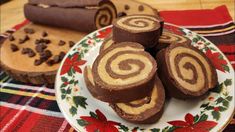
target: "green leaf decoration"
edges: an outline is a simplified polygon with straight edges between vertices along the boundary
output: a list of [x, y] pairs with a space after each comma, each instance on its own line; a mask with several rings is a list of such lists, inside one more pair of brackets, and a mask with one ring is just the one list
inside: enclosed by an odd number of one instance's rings
[[77, 123], [81, 126], [87, 126], [88, 124], [89, 123], [82, 119], [77, 119]]
[[62, 94], [61, 97], [62, 100], [66, 98], [66, 95], [64, 94]]
[[223, 56], [220, 54], [218, 58], [223, 60]]
[[67, 72], [68, 76], [72, 76], [72, 72], [71, 71], [72, 67], [68, 72], [68, 74]]
[[74, 81], [74, 85], [77, 85], [78, 84], [78, 80], [76, 81]]
[[77, 112], [77, 108], [73, 106], [69, 109], [69, 110], [72, 116], [74, 116]]
[[63, 88], [67, 86], [67, 85], [63, 83], [61, 86], [61, 88]]
[[194, 117], [194, 121], [196, 124], [199, 118], [199, 115], [197, 115]]
[[64, 94], [66, 94], [66, 90], [65, 89], [61, 89], [61, 93]]
[[71, 88], [68, 88], [66, 92], [68, 93], [66, 94], [71, 94]]
[[220, 117], [220, 113], [217, 111], [212, 111], [213, 120], [214, 119], [216, 119], [218, 121]]
[[87, 105], [86, 100], [88, 99], [82, 96], [73, 96], [73, 102], [75, 103], [76, 107], [80, 106], [86, 109], [86, 106]]
[[69, 80], [65, 77], [61, 77], [62, 82], [67, 82]]
[[194, 42], [196, 42], [200, 39], [196, 38], [193, 38], [192, 41]]
[[69, 81], [70, 84], [73, 84], [74, 82], [73, 78], [72, 80]]
[[95, 113], [91, 111], [89, 114], [90, 114], [90, 116], [97, 119], [98, 117]]
[[222, 106], [219, 106], [219, 111], [222, 111], [220, 112], [227, 110], [227, 108]]
[[209, 110], [211, 110], [215, 107], [211, 106], [208, 106], [204, 109]]
[[220, 97], [216, 100], [216, 104], [218, 104], [224, 101], [225, 100], [221, 97]]
[[209, 103], [205, 103], [207, 104], [203, 104], [199, 107], [202, 108], [206, 107], [210, 104]]
[[129, 130], [129, 128], [121, 124], [119, 125], [119, 129], [123, 130], [124, 132], [128, 132]]
[[208, 116], [209, 115], [203, 114], [199, 119], [198, 123], [199, 122], [207, 120]]
[[231, 101], [233, 97], [231, 96], [229, 96], [225, 98], [229, 101]]
[[230, 70], [228, 66], [226, 65], [222, 65], [223, 69], [228, 72], [230, 72]]
[[213, 92], [220, 93], [222, 91], [223, 87], [223, 83], [220, 84], [216, 86], [216, 87], [211, 90]]
[[224, 82], [225, 86], [229, 86], [232, 85], [232, 79], [226, 79]]
[[152, 132], [160, 132], [160, 129], [156, 128], [154, 128], [149, 130]]
[[212, 47], [208, 48], [213, 51], [216, 51], [216, 49]]
[[228, 107], [229, 106], [229, 102], [226, 100], [224, 100], [222, 104], [223, 104], [224, 107]]

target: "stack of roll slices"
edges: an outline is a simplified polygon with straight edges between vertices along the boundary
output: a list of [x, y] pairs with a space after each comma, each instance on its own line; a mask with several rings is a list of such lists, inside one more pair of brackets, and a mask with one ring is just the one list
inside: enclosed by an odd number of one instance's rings
[[210, 61], [202, 52], [191, 45], [191, 41], [187, 37], [170, 32], [163, 28], [164, 24], [163, 20], [159, 17], [148, 15], [129, 15], [115, 20], [113, 24], [113, 33], [105, 39], [100, 49], [100, 52], [92, 66], [85, 66], [84, 78], [88, 89], [92, 95], [92, 96], [101, 101], [108, 102], [115, 112], [122, 118], [130, 122], [144, 124], [148, 124], [156, 122], [161, 116], [164, 110], [165, 98], [165, 93], [171, 97], [182, 99], [194, 99], [199, 98], [207, 93], [209, 89], [211, 89], [215, 87], [217, 83], [217, 74], [215, 69]]

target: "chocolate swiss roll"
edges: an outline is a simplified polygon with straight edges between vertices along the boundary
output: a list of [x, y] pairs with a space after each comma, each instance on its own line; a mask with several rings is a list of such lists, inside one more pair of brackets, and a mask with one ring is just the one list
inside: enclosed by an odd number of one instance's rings
[[118, 115], [122, 118], [126, 120], [134, 123], [147, 124], [156, 122], [162, 115], [164, 107], [165, 97], [165, 93], [164, 88], [159, 78], [157, 77], [156, 76], [155, 84], [152, 91], [149, 96], [144, 97], [144, 98], [126, 103], [122, 103], [110, 104], [110, 105]]
[[166, 30], [163, 30], [163, 33], [161, 37], [160, 35], [159, 42], [155, 47], [155, 50], [158, 51], [162, 49], [167, 47], [168, 46], [173, 43], [182, 44], [187, 43], [191, 43], [191, 40], [186, 37], [185, 36], [176, 34]]
[[102, 44], [100, 48], [100, 52], [99, 50], [100, 53], [107, 49], [108, 48], [112, 45], [116, 43], [113, 41], [112, 35], [110, 35], [106, 38], [105, 39]]
[[141, 44], [146, 48], [151, 48], [155, 46], [158, 42], [159, 38], [161, 34], [162, 28], [163, 28], [161, 22], [158, 18], [157, 16], [146, 15], [142, 15], [138, 14], [140, 15], [131, 15], [123, 17], [120, 18], [115, 20], [113, 23], [113, 40], [118, 43], [121, 42], [136, 42]]
[[138, 43], [128, 42], [124, 42], [122, 43], [118, 43], [110, 47], [102, 52], [96, 59], [94, 63], [92, 68], [92, 72], [96, 89], [97, 96], [95, 96], [96, 98], [106, 102], [114, 103], [121, 102], [127, 102], [142, 98], [149, 94], [153, 88], [155, 76], [157, 68], [156, 62], [152, 56], [148, 53], [144, 51], [144, 47]]
[[217, 82], [217, 74], [215, 69], [209, 59], [199, 50], [192, 46], [188, 44], [171, 44], [170, 46], [165, 49], [162, 50], [158, 53], [156, 58], [159, 65], [158, 70], [159, 76], [168, 92], [170, 96], [181, 99], [191, 98], [195, 98], [204, 95], [208, 90], [213, 88], [216, 86]]
[[115, 7], [112, 3], [112, 2], [105, 0], [29, 0], [29, 1], [24, 7], [24, 13], [26, 18], [31, 21], [35, 23], [43, 24], [52, 26], [56, 26], [66, 28], [68, 28], [84, 32], [88, 32], [93, 31], [99, 28], [110, 25], [117, 16], [116, 8]]

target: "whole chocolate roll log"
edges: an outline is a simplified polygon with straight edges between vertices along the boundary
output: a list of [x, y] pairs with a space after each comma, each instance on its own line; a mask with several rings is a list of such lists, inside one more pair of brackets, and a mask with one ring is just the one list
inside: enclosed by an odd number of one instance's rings
[[159, 76], [168, 92], [170, 96], [181, 99], [194, 98], [204, 95], [208, 90], [214, 88], [217, 84], [217, 74], [215, 69], [209, 59], [199, 50], [192, 46], [188, 44], [171, 44], [170, 46], [165, 49], [162, 50], [158, 53], [156, 58], [159, 65], [158, 70]]
[[[67, 28], [84, 32], [90, 32], [100, 28], [106, 26], [110, 25], [117, 16], [116, 9], [112, 3], [108, 1], [101, 1], [98, 5], [94, 6], [77, 7], [69, 2], [76, 3], [75, 1], [68, 1], [62, 2], [58, 2], [56, 3], [55, 1], [49, 2], [44, 2], [44, 4], [34, 4], [30, 3], [26, 4], [25, 3], [24, 10], [25, 17], [31, 21], [36, 23], [48, 25], [60, 27]], [[89, 4], [90, 3], [81, 3], [81, 5]], [[79, 6], [79, 3], [77, 3], [77, 6]], [[40, 3], [41, 0], [39, 0], [39, 2], [37, 3]]]
[[113, 41], [112, 35], [110, 35], [106, 38], [105, 39], [102, 44], [100, 48], [100, 51], [99, 52], [101, 53], [108, 48], [114, 44], [116, 43]]
[[110, 47], [100, 54], [96, 59], [93, 65], [92, 70], [93, 77], [97, 92], [100, 95], [97, 98], [103, 101], [108, 102], [114, 103], [119, 102], [127, 102], [142, 98], [149, 94], [153, 88], [155, 75], [156, 74], [157, 66], [156, 62], [152, 56], [148, 53], [144, 51], [144, 47], [138, 43], [128, 42], [124, 42], [122, 43], [118, 43]]
[[159, 17], [148, 15], [131, 15], [129, 16], [122, 17], [118, 19], [116, 19], [113, 23], [113, 40], [118, 43], [121, 42], [136, 42], [141, 44], [146, 48], [150, 48], [154, 47], [157, 43], [161, 34], [162, 29], [160, 22], [160, 20], [156, 19]]
[[163, 33], [161, 37], [160, 35], [159, 42], [155, 47], [155, 50], [158, 51], [164, 48], [165, 48], [171, 44], [175, 43], [182, 44], [187, 43], [191, 43], [191, 40], [186, 37], [185, 36], [176, 34], [171, 32], [167, 30], [163, 30]]
[[165, 99], [165, 91], [163, 86], [159, 78], [157, 77], [156, 76], [155, 84], [153, 89], [149, 96], [146, 96], [145, 98], [133, 101], [126, 103], [122, 103], [110, 104], [110, 105], [120, 117], [126, 120], [134, 123], [147, 124], [154, 123], [158, 120], [159, 120], [162, 115], [164, 107]]

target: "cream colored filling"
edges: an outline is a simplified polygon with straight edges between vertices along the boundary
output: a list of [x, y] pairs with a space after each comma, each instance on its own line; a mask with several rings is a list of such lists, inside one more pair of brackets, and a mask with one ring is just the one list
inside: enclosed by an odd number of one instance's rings
[[[107, 25], [111, 24], [110, 21], [112, 22], [114, 19], [116, 15], [115, 11], [112, 6], [108, 5], [109, 4], [104, 4], [104, 6], [103, 4], [101, 8], [100, 6], [100, 9], [108, 7], [107, 8], [111, 11], [111, 15], [107, 10], [103, 10], [99, 11], [99, 12], [96, 17], [96, 21], [95, 19], [96, 23], [96, 27], [98, 28], [102, 28], [101, 24], [102, 25]], [[101, 19], [99, 18], [103, 16], [107, 16], [108, 19], [107, 20], [103, 18]], [[111, 19], [113, 20], [110, 20]]]
[[113, 40], [111, 39], [106, 43], [104, 45], [103, 51], [104, 50], [108, 48], [113, 44]]
[[44, 8], [49, 8], [50, 6], [51, 5], [39, 4], [36, 6]]
[[[206, 70], [206, 74], [208, 78], [209, 84], [211, 84], [212, 80], [211, 74], [212, 75], [209, 64], [208, 63], [205, 58], [198, 53], [190, 49], [183, 47], [178, 47], [173, 49], [172, 49], [169, 56], [170, 56], [170, 65], [172, 73], [174, 77], [181, 86], [188, 90], [195, 92], [201, 90], [203, 87], [204, 89], [205, 78], [203, 73], [202, 66], [195, 60], [191, 57], [188, 56], [182, 57], [180, 61], [179, 62], [179, 71], [183, 77], [184, 78], [180, 78], [177, 73], [175, 63], [175, 57], [179, 54], [185, 53], [190, 54], [198, 58], [205, 68]], [[196, 74], [198, 74], [198, 79], [197, 79], [195, 84], [193, 84], [189, 83], [182, 79], [185, 79], [193, 79], [193, 71], [190, 69], [188, 69], [188, 70], [183, 67], [187, 62], [190, 63], [195, 66], [196, 70]]]
[[[169, 32], [163, 32], [163, 34], [160, 38], [159, 41], [162, 42], [176, 42], [181, 43], [186, 42], [186, 39], [183, 37], [179, 35], [173, 34]], [[167, 37], [170, 37], [170, 39], [167, 39]]]
[[87, 74], [88, 80], [93, 84], [91, 85], [95, 86], [94, 80], [91, 68], [90, 66], [87, 66]]
[[[150, 16], [130, 16], [128, 17], [124, 17], [118, 20], [117, 23], [120, 27], [128, 30], [139, 31], [147, 31], [151, 30], [156, 27], [156, 22], [157, 22], [159, 21], [155, 18]], [[128, 20], [126, 19], [130, 20], [128, 21], [129, 25], [127, 25], [124, 23]], [[149, 24], [146, 26], [145, 26], [145, 22]], [[139, 27], [134, 27], [137, 26]], [[136, 26], [133, 26], [134, 25]]]
[[113, 72], [120, 75], [127, 75], [139, 69], [137, 65], [133, 64], [129, 65], [131, 66], [131, 70], [130, 71], [126, 70], [120, 70], [118, 64], [122, 61], [128, 59], [137, 59], [141, 61], [145, 64], [145, 67], [139, 72], [141, 73], [137, 75], [126, 79], [118, 78], [116, 79], [111, 77], [106, 70], [106, 65], [109, 59], [115, 54], [122, 51], [143, 51], [143, 49], [138, 49], [131, 47], [121, 47], [112, 50], [105, 55], [103, 56], [98, 65], [98, 73], [102, 81], [103, 81], [108, 84], [113, 85], [118, 85], [116, 86], [132, 84], [146, 79], [149, 75], [151, 72], [153, 68], [152, 62], [146, 57], [138, 54], [133, 54], [133, 53], [121, 55], [116, 58], [114, 59], [116, 60], [112, 60], [110, 67], [111, 67]]
[[149, 103], [145, 104], [144, 104], [141, 106], [137, 107], [133, 107], [128, 105], [124, 103], [117, 103], [116, 105], [123, 111], [128, 114], [135, 115], [141, 114], [142, 113], [149, 109], [153, 108], [156, 104], [156, 101], [158, 97], [157, 89], [156, 85], [155, 85], [152, 92], [151, 97], [151, 99]]

